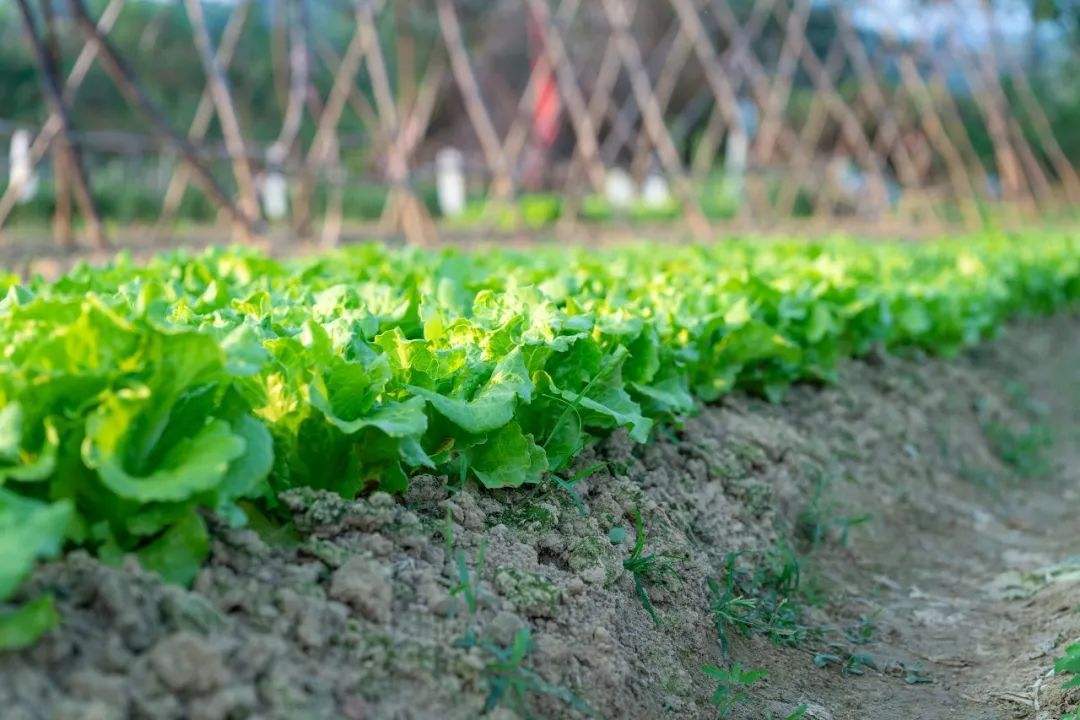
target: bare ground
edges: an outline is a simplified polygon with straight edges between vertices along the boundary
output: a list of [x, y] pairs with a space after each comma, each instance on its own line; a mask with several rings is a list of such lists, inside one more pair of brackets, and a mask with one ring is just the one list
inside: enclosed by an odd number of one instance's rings
[[[715, 684], [702, 665], [760, 667], [769, 671], [732, 709], [733, 718], [783, 718], [804, 704], [807, 718], [909, 720], [1055, 719], [1073, 705], [1049, 670], [1065, 644], [1080, 637], [1080, 552], [1080, 316], [1016, 323], [999, 339], [955, 359], [875, 357], [844, 364], [835, 387], [796, 387], [780, 406], [737, 394], [640, 447], [618, 433], [586, 453], [577, 467], [604, 465], [576, 485], [582, 506], [557, 487], [498, 493], [449, 488], [445, 478], [419, 477], [403, 499], [379, 495], [354, 503], [306, 491], [283, 496], [294, 532], [216, 530], [213, 557], [190, 590], [165, 585], [133, 564], [111, 569], [79, 552], [39, 570], [24, 594], [52, 591], [64, 618], [64, 626], [27, 651], [0, 656], [0, 718], [474, 718], [494, 703], [488, 717], [712, 718]], [[744, 634], [732, 623], [719, 623], [731, 647], [720, 644], [710, 577], [723, 589], [729, 555], [737, 552], [735, 596], [760, 608], [776, 600], [785, 547], [797, 553], [800, 582], [778, 594], [785, 600], [768, 628]], [[653, 621], [625, 563], [631, 555], [638, 512], [647, 538], [640, 583], [657, 615]], [[532, 644], [520, 659], [506, 650], [526, 627]]]

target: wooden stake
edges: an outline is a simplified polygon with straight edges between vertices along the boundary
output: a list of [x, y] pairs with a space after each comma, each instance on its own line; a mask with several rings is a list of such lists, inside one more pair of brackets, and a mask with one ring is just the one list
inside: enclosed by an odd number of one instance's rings
[[104, 68], [129, 104], [143, 115], [158, 136], [183, 158], [209, 197], [229, 219], [240, 236], [246, 240], [254, 239], [255, 233], [251, 219], [238, 209], [219, 184], [198, 158], [197, 151], [191, 143], [174, 131], [158, 109], [141, 88], [134, 73], [95, 25], [88, 15], [83, 0], [69, 0], [73, 16], [89, 43], [96, 45]]
[[[217, 51], [217, 64], [224, 69], [229, 67], [238, 44], [253, 0], [243, 0], [234, 7], [224, 30]], [[182, 163], [175, 168], [166, 187], [162, 208], [157, 224], [158, 232], [170, 223], [181, 203], [190, 179], [190, 173], [188, 165]], [[203, 90], [187, 135], [188, 139], [193, 143], [201, 142], [208, 131], [214, 114], [214, 103], [208, 82]]]
[[216, 56], [216, 51], [207, 30], [200, 0], [185, 0], [185, 5], [192, 27], [195, 46], [200, 57], [225, 141], [226, 148], [230, 156], [240, 200], [240, 208], [249, 219], [258, 220], [260, 213], [254, 179], [227, 78]]
[[[54, 146], [52, 158], [56, 204], [53, 219], [53, 236], [58, 245], [65, 249], [71, 249], [75, 243], [71, 218], [72, 202], [72, 194], [69, 177], [70, 170], [66, 155], [58, 147]], [[55, 24], [55, 16], [52, 5], [52, 0], [40, 0], [45, 24], [45, 43], [50, 59], [51, 67], [59, 68], [61, 55]]]
[[311, 234], [310, 200], [317, 171], [328, 159], [328, 152], [348, 96], [366, 52], [365, 47], [373, 33], [370, 26], [365, 33], [365, 22], [372, 23], [374, 18], [361, 16], [358, 1], [355, 13], [355, 29], [344, 56], [335, 76], [328, 99], [319, 116], [315, 135], [302, 168], [293, 215], [294, 226], [298, 235], [303, 239]]
[[651, 143], [656, 149], [667, 174], [671, 178], [691, 229], [700, 240], [709, 235], [708, 224], [701, 210], [700, 205], [687, 179], [677, 150], [664, 123], [663, 115], [641, 58], [639, 49], [628, 32], [629, 17], [623, 0], [602, 0], [605, 13], [613, 29], [618, 51], [628, 75], [638, 105], [642, 110], [644, 123]]
[[441, 29], [449, 57], [453, 74], [465, 105], [466, 112], [479, 141], [488, 167], [493, 177], [491, 192], [496, 199], [507, 200], [513, 195], [513, 182], [501, 144], [485, 104], [469, 60], [457, 14], [451, 0], [435, 0]]
[[546, 5], [540, 0], [526, 0], [529, 7], [540, 20], [539, 24], [544, 46], [544, 52], [555, 72], [557, 85], [581, 148], [587, 176], [594, 189], [598, 192], [603, 192], [605, 175], [605, 170], [599, 156], [599, 147], [596, 128], [588, 114], [588, 108], [575, 75], [569, 56], [559, 34], [552, 29]]
[[[90, 68], [97, 53], [96, 47], [85, 45], [80, 52], [64, 85], [63, 99], [66, 104], [71, 104], [78, 89]], [[58, 117], [50, 113], [49, 117], [31, 144], [29, 152], [29, 165], [31, 170], [36, 167], [60, 130], [61, 125]], [[2, 228], [20, 196], [22, 189], [20, 184], [9, 184], [0, 198], [0, 228]], [[126, 0], [110, 0], [98, 21], [98, 26], [103, 34], [109, 33]]]
[[72, 141], [72, 127], [56, 67], [38, 33], [34, 20], [33, 13], [26, 0], [16, 0], [23, 20], [26, 36], [31, 44], [39, 70], [45, 97], [51, 113], [59, 119], [60, 127], [56, 139], [64, 156], [72, 191], [87, 224], [91, 242], [95, 247], [104, 248], [108, 245], [99, 216], [87, 183], [85, 171], [77, 148]]

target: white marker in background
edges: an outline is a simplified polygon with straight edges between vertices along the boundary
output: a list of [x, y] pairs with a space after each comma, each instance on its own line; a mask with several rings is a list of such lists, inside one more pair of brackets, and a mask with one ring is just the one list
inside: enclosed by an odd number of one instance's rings
[[731, 131], [728, 136], [724, 162], [724, 169], [725, 179], [730, 192], [736, 197], [741, 197], [743, 191], [748, 158], [749, 140], [747, 133], [743, 129], [739, 128]]
[[30, 147], [31, 141], [30, 132], [25, 129], [16, 129], [12, 136], [10, 150], [9, 184], [16, 187], [20, 188], [18, 199], [19, 203], [26, 203], [33, 199], [38, 189], [38, 176], [32, 167], [30, 161]]
[[654, 169], [647, 176], [643, 184], [642, 191], [642, 200], [645, 206], [651, 208], [664, 208], [670, 205], [672, 201], [672, 197], [669, 185], [664, 176]]
[[268, 168], [261, 178], [259, 189], [265, 215], [268, 221], [278, 221], [284, 218], [288, 214], [287, 180], [279, 169], [284, 161], [284, 150], [275, 143], [267, 150], [267, 158]]
[[741, 200], [744, 192], [745, 181], [748, 165], [749, 146], [756, 133], [757, 127], [757, 108], [750, 100], [743, 98], [738, 101], [739, 113], [742, 121], [740, 126], [733, 127], [729, 132], [725, 149], [724, 166], [724, 173], [726, 188], [733, 198]]
[[465, 211], [466, 197], [466, 191], [464, 171], [464, 161], [462, 153], [454, 148], [444, 148], [437, 153], [436, 160], [436, 169], [437, 199], [442, 216], [450, 218], [459, 216]]
[[622, 168], [616, 167], [606, 173], [604, 186], [606, 200], [614, 210], [626, 210], [633, 204], [636, 194], [633, 181], [629, 174]]

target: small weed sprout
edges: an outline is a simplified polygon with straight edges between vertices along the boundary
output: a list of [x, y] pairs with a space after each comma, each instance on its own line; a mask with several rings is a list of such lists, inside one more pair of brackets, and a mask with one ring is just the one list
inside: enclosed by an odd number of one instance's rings
[[795, 535], [812, 549], [832, 539], [842, 547], [847, 547], [851, 529], [867, 522], [872, 518], [869, 514], [841, 515], [837, 513], [836, 503], [825, 499], [825, 491], [830, 483], [824, 473], [819, 473], [814, 482], [814, 491], [808, 504], [798, 515], [795, 522]]
[[730, 644], [729, 627], [735, 627], [744, 632], [754, 630], [755, 620], [753, 616], [757, 608], [757, 600], [737, 594], [735, 586], [735, 569], [734, 564], [737, 553], [728, 553], [725, 563], [725, 576], [723, 587], [713, 578], [708, 578], [707, 582], [712, 598], [711, 608], [722, 651], [726, 656], [729, 652]]
[[646, 584], [655, 582], [658, 577], [668, 573], [674, 572], [667, 559], [656, 555], [644, 555], [646, 538], [642, 516], [639, 510], [635, 510], [635, 543], [631, 554], [623, 563], [624, 569], [631, 573], [633, 577], [636, 595], [644, 608], [656, 625], [660, 626], [660, 621], [646, 589]]
[[522, 628], [516, 633], [510, 647], [503, 647], [490, 643], [485, 643], [481, 646], [494, 658], [484, 667], [490, 688], [482, 711], [487, 714], [504, 702], [513, 710], [524, 717], [531, 717], [527, 707], [527, 697], [530, 693], [546, 695], [561, 701], [586, 716], [594, 716], [591, 708], [570, 690], [546, 682], [532, 670], [522, 665], [532, 646], [531, 634], [528, 628]]
[[727, 670], [713, 665], [706, 665], [702, 667], [702, 671], [717, 682], [717, 686], [712, 696], [711, 701], [718, 709], [720, 717], [728, 717], [735, 706], [748, 700], [750, 696], [748, 691], [755, 683], [767, 676], [767, 670], [760, 668], [743, 669], [738, 663], [733, 663]]
[[932, 678], [923, 668], [920, 663], [909, 667], [905, 667], [905, 675], [904, 679], [906, 684], [912, 685], [923, 684], [929, 684], [933, 682]]
[[1067, 689], [1080, 687], [1080, 642], [1068, 645], [1065, 650], [1066, 654], [1055, 662], [1054, 669], [1055, 674], [1062, 675], [1073, 675], [1063, 686]]
[[1045, 450], [1052, 444], [1052, 438], [1047, 426], [1036, 423], [1023, 430], [1016, 430], [996, 421], [985, 423], [984, 431], [988, 441], [995, 454], [1007, 465], [1014, 469], [1023, 478], [1034, 478], [1046, 475], [1051, 469], [1050, 462], [1046, 456]]
[[711, 608], [722, 651], [727, 654], [730, 642], [729, 628], [734, 628], [745, 634], [756, 632], [765, 635], [778, 645], [797, 646], [807, 638], [810, 629], [802, 623], [803, 608], [800, 592], [801, 572], [797, 557], [788, 547], [781, 546], [769, 554], [763, 563], [752, 576], [741, 575], [734, 564], [738, 554], [729, 553], [725, 561], [724, 575], [720, 583], [710, 578], [707, 582], [712, 595]]
[[575, 487], [578, 482], [592, 476], [599, 470], [607, 467], [605, 462], [597, 462], [577, 472], [570, 479], [564, 479], [553, 473], [550, 476], [553, 483], [560, 489], [567, 493], [580, 516], [585, 517], [589, 516], [589, 509], [577, 491]]
[[469, 570], [465, 554], [462, 550], [454, 548], [452, 516], [448, 508], [443, 533], [447, 556], [454, 558], [458, 581], [448, 590], [452, 596], [463, 595], [469, 619], [465, 635], [455, 642], [455, 646], [465, 648], [473, 647], [477, 644], [476, 625], [476, 618], [478, 610], [477, 584], [482, 573], [486, 555], [486, 540], [481, 543], [474, 560], [475, 582]]
[[868, 653], [851, 653], [835, 645], [830, 648], [836, 652], [819, 652], [814, 655], [813, 660], [814, 665], [819, 668], [825, 668], [831, 666], [839, 667], [843, 676], [860, 676], [865, 674], [867, 669], [879, 669], [876, 661]]
[[548, 695], [560, 700], [586, 716], [594, 715], [588, 705], [569, 690], [546, 682], [533, 671], [521, 665], [532, 647], [531, 633], [527, 627], [518, 631], [509, 647], [501, 647], [491, 642], [481, 641], [477, 632], [478, 584], [486, 559], [486, 541], [481, 543], [473, 562], [474, 573], [470, 572], [465, 552], [455, 548], [452, 517], [448, 508], [442, 532], [447, 555], [454, 558], [458, 582], [449, 589], [452, 596], [463, 595], [469, 619], [465, 634], [453, 643], [455, 647], [466, 649], [481, 647], [495, 659], [484, 666], [490, 689], [483, 710], [485, 714], [496, 708], [505, 698], [519, 714], [526, 718], [531, 717], [526, 708], [526, 698], [529, 693]]
[[[1080, 643], [1073, 643], [1066, 647], [1066, 654], [1055, 662], [1054, 669], [1056, 675], [1072, 675], [1064, 684], [1063, 689], [1069, 689], [1080, 687]], [[1080, 720], [1080, 708], [1063, 716], [1061, 720]]]
[[873, 617], [862, 616], [858, 623], [845, 629], [844, 634], [847, 640], [853, 644], [858, 645], [864, 645], [874, 642], [875, 636], [877, 632], [877, 628]]

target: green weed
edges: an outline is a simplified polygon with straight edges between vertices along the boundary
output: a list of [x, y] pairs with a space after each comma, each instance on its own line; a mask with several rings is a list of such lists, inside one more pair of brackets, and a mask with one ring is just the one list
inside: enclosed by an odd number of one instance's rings
[[703, 672], [717, 682], [717, 686], [711, 698], [712, 704], [717, 707], [721, 717], [728, 717], [735, 706], [749, 699], [749, 688], [768, 675], [767, 670], [760, 668], [743, 669], [738, 663], [733, 663], [727, 670], [713, 665], [706, 665], [702, 667]]
[[1065, 655], [1056, 661], [1054, 667], [1055, 674], [1072, 676], [1063, 686], [1068, 689], [1080, 686], [1080, 643], [1073, 643], [1066, 647]]
[[813, 662], [816, 667], [823, 668], [834, 666], [838, 667], [844, 676], [861, 676], [869, 669], [878, 669], [877, 663], [872, 656], [866, 653], [859, 653], [847, 651], [836, 645], [829, 647], [834, 652], [819, 652], [814, 655]]
[[1052, 438], [1048, 428], [1041, 424], [1033, 424], [1022, 430], [1017, 430], [995, 420], [985, 423], [984, 432], [992, 450], [1003, 462], [1011, 467], [1021, 476], [1026, 478], [1041, 477], [1050, 471], [1050, 463], [1045, 451], [1052, 443]]
[[570, 690], [547, 682], [523, 664], [532, 647], [531, 634], [529, 628], [521, 628], [516, 634], [510, 646], [503, 647], [490, 643], [485, 643], [481, 646], [494, 658], [484, 666], [489, 688], [483, 710], [485, 715], [504, 703], [511, 709], [526, 718], [533, 717], [528, 710], [527, 697], [531, 694], [545, 695], [556, 699], [586, 716], [593, 716], [593, 711], [585, 702]]
[[812, 549], [832, 539], [843, 548], [847, 546], [851, 529], [867, 522], [872, 518], [869, 514], [839, 515], [837, 504], [828, 498], [827, 491], [830, 484], [828, 477], [823, 473], [818, 473], [814, 483], [814, 489], [808, 504], [798, 515], [795, 522], [795, 536]]
[[478, 610], [478, 582], [484, 567], [486, 555], [486, 540], [482, 541], [473, 562], [476, 580], [470, 572], [464, 551], [454, 548], [453, 526], [451, 512], [447, 509], [443, 532], [446, 555], [453, 558], [457, 574], [457, 582], [448, 590], [452, 596], [463, 596], [469, 617], [469, 621], [464, 636], [455, 641], [455, 646], [465, 648], [474, 647], [478, 641], [476, 630], [476, 618]]
[[865, 645], [874, 642], [877, 629], [874, 618], [863, 616], [857, 623], [845, 629], [844, 634], [847, 640], [853, 644], [858, 645]]
[[640, 511], [635, 510], [635, 544], [630, 555], [623, 563], [624, 569], [631, 573], [633, 577], [636, 594], [643, 607], [658, 627], [660, 621], [646, 589], [646, 584], [653, 584], [666, 575], [674, 573], [669, 559], [656, 555], [644, 553], [646, 538], [643, 521]]
[[906, 683], [910, 685], [925, 684], [931, 684], [933, 681], [929, 674], [922, 668], [921, 664], [917, 664], [910, 667], [904, 667], [905, 675], [904, 679]]
[[577, 483], [590, 477], [598, 471], [607, 467], [605, 462], [597, 462], [579, 471], [568, 479], [564, 479], [553, 473], [549, 476], [556, 487], [566, 492], [581, 517], [589, 516], [589, 509], [575, 488]]
[[[1066, 647], [1066, 654], [1055, 662], [1054, 669], [1056, 675], [1072, 675], [1062, 686], [1066, 689], [1080, 687], [1080, 643], [1074, 643]], [[1080, 710], [1075, 710], [1063, 716], [1060, 720], [1080, 720]]]
[[800, 595], [801, 573], [797, 557], [785, 545], [770, 552], [753, 574], [741, 573], [735, 565], [737, 554], [729, 553], [725, 561], [724, 575], [719, 582], [711, 578], [707, 580], [712, 597], [711, 608], [722, 651], [728, 654], [730, 643], [730, 628], [746, 634], [758, 633], [766, 636], [777, 645], [797, 646], [807, 639], [810, 629], [802, 623], [803, 607]]

